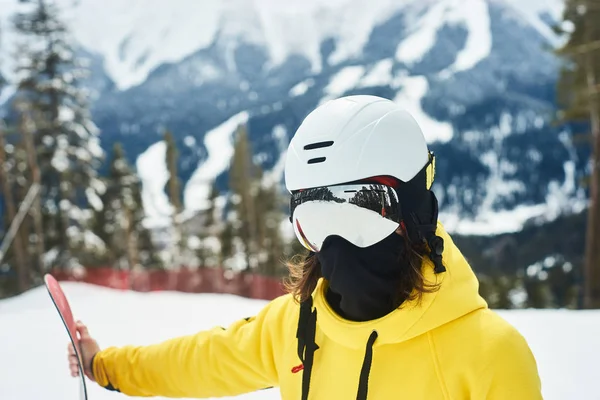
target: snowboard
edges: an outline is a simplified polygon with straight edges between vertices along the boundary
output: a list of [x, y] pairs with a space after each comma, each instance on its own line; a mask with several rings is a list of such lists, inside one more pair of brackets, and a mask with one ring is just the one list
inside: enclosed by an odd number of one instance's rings
[[51, 274], [46, 274], [44, 277], [44, 282], [50, 297], [58, 313], [69, 336], [70, 340], [74, 347], [78, 361], [80, 384], [80, 399], [88, 400], [87, 391], [83, 369], [81, 362], [82, 359], [79, 352], [79, 342], [77, 334], [76, 325], [69, 303], [58, 281]]

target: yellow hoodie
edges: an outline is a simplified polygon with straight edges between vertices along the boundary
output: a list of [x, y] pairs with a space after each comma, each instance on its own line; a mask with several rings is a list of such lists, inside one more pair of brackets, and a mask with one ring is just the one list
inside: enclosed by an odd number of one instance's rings
[[226, 329], [220, 327], [148, 346], [111, 347], [100, 352], [93, 358], [93, 373], [99, 385], [133, 396], [154, 396], [199, 398], [231, 396], [275, 386], [279, 386], [283, 400], [314, 399], [463, 399], [534, 400], [542, 398], [536, 362], [524, 338], [510, 325], [487, 307], [486, 302], [478, 295], [478, 282], [469, 265], [442, 226], [438, 224], [438, 235], [444, 239], [445, 247], [443, 257], [447, 272], [435, 275], [430, 261], [424, 262], [424, 274], [429, 281], [441, 281], [441, 287], [437, 292], [425, 295], [421, 304], [408, 303], [386, 316], [374, 321], [357, 323], [341, 319], [328, 305], [324, 296], [326, 282], [321, 280], [313, 295], [312, 313], [299, 325], [300, 307], [289, 294], [271, 301], [256, 317], [235, 322]]

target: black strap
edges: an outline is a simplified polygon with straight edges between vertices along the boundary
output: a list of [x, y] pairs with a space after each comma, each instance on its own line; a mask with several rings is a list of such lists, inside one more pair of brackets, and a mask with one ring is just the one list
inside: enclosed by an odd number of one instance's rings
[[314, 358], [314, 353], [319, 347], [315, 341], [316, 329], [317, 311], [312, 309], [312, 297], [310, 297], [300, 304], [300, 310], [297, 333], [296, 335], [298, 343], [298, 355], [303, 364], [302, 389], [302, 400], [308, 400], [311, 374]]
[[444, 243], [442, 238], [436, 235], [438, 216], [439, 211], [437, 198], [433, 192], [429, 191], [411, 191], [411, 186], [407, 185], [399, 190], [400, 202], [399, 209], [399, 213], [402, 217], [406, 225], [410, 239], [414, 243], [427, 243], [430, 252], [429, 256], [434, 265], [434, 269], [435, 273], [441, 273], [446, 271], [442, 259], [444, 247]]
[[304, 350], [306, 347], [305, 342], [306, 332], [306, 328], [312, 307], [312, 296], [310, 298], [301, 303], [298, 323], [296, 336], [297, 340], [298, 349], [297, 350], [299, 359], [304, 363]]
[[366, 347], [365, 355], [362, 366], [360, 376], [359, 384], [357, 394], [357, 400], [366, 400], [368, 392], [368, 383], [373, 353], [373, 346], [378, 336], [378, 332], [373, 331], [368, 340]]
[[436, 235], [438, 215], [439, 211], [437, 197], [431, 191], [431, 197], [433, 212], [433, 218], [434, 224], [425, 226], [423, 228], [424, 235], [430, 249], [430, 257], [435, 267], [435, 272], [439, 273], [447, 271], [442, 262], [442, 258], [444, 247], [444, 242], [442, 238]]

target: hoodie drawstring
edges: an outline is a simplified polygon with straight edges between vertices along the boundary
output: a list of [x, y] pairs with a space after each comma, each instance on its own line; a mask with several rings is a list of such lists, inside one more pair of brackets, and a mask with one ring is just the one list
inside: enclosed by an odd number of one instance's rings
[[[317, 315], [317, 311], [312, 309], [312, 296], [307, 300], [301, 303], [296, 337], [298, 342], [298, 355], [303, 365], [302, 388], [301, 400], [308, 400], [308, 396], [310, 387], [310, 381], [314, 357], [314, 352], [320, 348], [315, 341]], [[368, 392], [368, 383], [373, 354], [373, 346], [378, 336], [377, 331], [373, 331], [368, 339], [360, 375], [359, 384], [357, 394], [357, 400], [366, 400]]]
[[314, 357], [314, 353], [319, 347], [315, 342], [317, 314], [316, 310], [312, 311], [312, 297], [301, 303], [298, 327], [296, 336], [298, 341], [298, 355], [303, 364], [302, 389], [302, 400], [308, 400], [308, 396], [310, 384], [310, 380]]
[[357, 394], [357, 400], [366, 400], [368, 392], [368, 383], [371, 366], [372, 362], [373, 352], [373, 346], [378, 336], [377, 331], [373, 331], [369, 337], [367, 342], [365, 354], [361, 370], [358, 389]]

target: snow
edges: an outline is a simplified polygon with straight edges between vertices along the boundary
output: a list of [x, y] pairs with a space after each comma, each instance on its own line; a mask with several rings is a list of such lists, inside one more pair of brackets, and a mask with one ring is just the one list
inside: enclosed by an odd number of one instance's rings
[[[43, 261], [44, 267], [49, 268], [55, 263], [58, 258], [60, 251], [58, 248], [54, 247], [46, 252], [43, 256]], [[0, 308], [0, 311], [2, 311], [2, 308]]]
[[557, 260], [555, 256], [549, 256], [545, 258], [543, 262], [545, 268], [550, 268], [555, 266], [557, 262]]
[[[103, 57], [105, 70], [119, 89], [124, 90], [143, 83], [151, 72], [161, 65], [180, 61], [186, 57], [219, 41], [225, 51], [228, 70], [236, 70], [233, 53], [241, 41], [265, 47], [269, 55], [271, 68], [279, 65], [291, 55], [298, 54], [309, 60], [314, 73], [318, 73], [325, 64], [337, 64], [359, 54], [369, 39], [374, 27], [399, 12], [405, 15], [409, 37], [400, 44], [396, 55], [398, 60], [408, 63], [418, 62], [433, 46], [437, 32], [444, 24], [464, 23], [470, 32], [467, 45], [457, 60], [456, 70], [467, 69], [484, 56], [489, 32], [485, 32], [486, 20], [484, 11], [488, 0], [444, 0], [430, 1], [412, 0], [311, 0], [296, 2], [273, 0], [170, 0], [115, 0], [89, 1], [55, 0], [64, 10], [63, 16], [78, 43], [91, 52]], [[556, 41], [556, 36], [540, 16], [543, 11], [556, 18], [562, 10], [562, 0], [494, 0], [513, 7], [526, 23], [530, 24], [549, 40]], [[3, 46], [0, 57], [6, 60], [0, 67], [9, 80], [14, 76], [13, 59], [7, 55], [14, 54], [17, 41], [9, 20], [19, 6], [17, 0], [0, 0], [0, 23], [3, 27]], [[198, 72], [197, 85], [220, 74], [210, 65]], [[337, 45], [328, 59], [322, 60], [321, 45], [326, 39], [333, 39]]]
[[569, 160], [564, 163], [563, 166], [565, 173], [565, 181], [563, 186], [563, 190], [567, 193], [573, 193], [576, 188], [576, 166], [574, 161]]
[[485, 209], [478, 212], [476, 218], [472, 219], [459, 215], [451, 210], [440, 211], [439, 218], [449, 232], [465, 235], [490, 235], [520, 231], [528, 219], [543, 217], [549, 208], [544, 204], [537, 205], [521, 205], [509, 210], [505, 210], [495, 211], [491, 209]]
[[562, 268], [565, 273], [568, 273], [572, 271], [573, 265], [569, 262], [567, 262], [563, 264]]
[[[195, 50], [209, 45], [217, 28], [218, 3], [211, 1], [172, 0], [168, 1], [154, 0], [142, 0], [123, 2], [118, 0], [101, 1], [81, 1], [69, 9], [73, 29], [76, 36], [83, 46], [101, 53], [105, 58], [105, 68], [121, 90], [138, 84], [144, 81], [149, 73], [160, 64], [178, 61]], [[106, 30], [106, 24], [110, 20], [110, 29]]]
[[306, 93], [309, 88], [313, 86], [315, 82], [312, 78], [303, 81], [297, 84], [291, 89], [290, 89], [289, 93], [291, 97], [295, 97], [300, 96]]
[[[239, 41], [265, 46], [273, 66], [277, 66], [293, 54], [299, 54], [310, 60], [314, 72], [320, 71], [324, 62], [336, 63], [360, 52], [367, 41], [374, 26], [405, 5], [409, 1], [379, 0], [375, 4], [361, 0], [309, 0], [301, 2], [283, 2], [276, 0], [230, 1], [212, 0], [132, 0], [125, 3], [121, 0], [87, 1], [56, 0], [64, 9], [64, 17], [74, 36], [83, 47], [103, 57], [107, 73], [119, 89], [124, 90], [142, 83], [152, 71], [162, 64], [179, 61], [199, 50], [210, 46], [217, 39], [222, 41], [229, 70], [235, 69], [232, 56]], [[17, 0], [0, 0], [0, 25], [9, 26], [9, 19], [17, 7]], [[321, 60], [321, 43], [328, 38], [336, 39], [336, 49], [329, 60]], [[1, 51], [7, 54], [13, 53], [16, 42], [14, 33], [7, 28], [5, 48]], [[0, 67], [11, 78], [13, 65], [9, 61]]]
[[432, 3], [416, 4], [416, 7], [410, 7], [407, 19], [411, 28], [409, 36], [398, 45], [396, 53], [396, 59], [401, 62], [410, 65], [417, 63], [432, 49], [436, 42], [438, 32], [443, 26], [460, 24], [466, 27], [468, 34], [465, 46], [458, 54], [454, 63], [445, 70], [441, 72], [441, 76], [445, 78], [454, 73], [470, 69], [489, 55], [492, 45], [490, 26], [490, 18], [487, 5], [487, 0], [445, 0]]
[[431, 143], [436, 141], [443, 142], [449, 141], [453, 136], [453, 127], [448, 123], [435, 120], [425, 113], [421, 105], [421, 100], [427, 92], [429, 85], [427, 79], [423, 76], [397, 77], [396, 82], [403, 88], [397, 94], [393, 101], [404, 108], [413, 116], [420, 126], [428, 142]]
[[451, 208], [440, 212], [439, 217], [449, 232], [465, 235], [492, 235], [522, 231], [524, 225], [531, 220], [540, 223], [551, 222], [562, 214], [569, 213], [578, 213], [584, 211], [587, 206], [587, 200], [583, 197], [564, 197], [557, 189], [557, 193], [551, 192], [545, 203], [530, 205], [523, 204], [511, 209], [495, 210], [489, 208], [480, 210], [475, 218], [468, 218], [456, 212]]
[[[492, 148], [480, 156], [481, 163], [489, 168], [490, 174], [486, 184], [486, 196], [483, 200], [475, 218], [468, 218], [460, 214], [452, 203], [452, 198], [456, 193], [457, 189], [455, 185], [449, 185], [444, 194], [450, 197], [450, 205], [443, 208], [440, 213], [440, 219], [450, 232], [468, 235], [490, 235], [521, 231], [526, 222], [532, 220], [537, 223], [550, 222], [564, 214], [583, 212], [587, 206], [588, 201], [582, 188], [577, 189], [575, 171], [575, 161], [577, 156], [572, 147], [572, 143], [562, 134], [561, 139], [573, 159], [564, 162], [564, 181], [560, 182], [556, 180], [550, 182], [547, 189], [547, 193], [543, 203], [533, 204], [523, 204], [511, 209], [496, 210], [495, 203], [503, 199], [509, 199], [517, 193], [526, 191], [525, 183], [510, 178], [514, 173], [516, 166], [498, 156], [501, 150], [502, 142], [506, 137], [516, 132], [522, 118], [513, 119], [509, 114], [502, 114], [499, 127], [490, 130], [487, 134], [494, 138], [495, 142]], [[530, 158], [540, 161], [542, 157], [537, 151], [530, 154]], [[478, 133], [472, 132], [473, 139], [477, 141]]]
[[495, 146], [491, 149], [480, 156], [481, 163], [489, 168], [490, 174], [486, 184], [486, 196], [481, 205], [481, 209], [488, 211], [493, 209], [495, 202], [502, 198], [510, 198], [513, 194], [527, 191], [524, 183], [518, 180], [506, 179], [506, 176], [514, 175], [516, 167], [506, 160], [499, 157], [502, 140], [511, 133], [510, 116], [507, 114], [503, 114], [499, 128], [490, 130], [490, 134], [495, 140]]
[[196, 139], [192, 136], [186, 136], [184, 139], [184, 143], [187, 147], [191, 147], [195, 146], [196, 142]]
[[[265, 301], [246, 299], [230, 295], [202, 294], [188, 294], [171, 292], [155, 293], [139, 293], [120, 291], [85, 284], [61, 282], [76, 317], [84, 321], [101, 347], [156, 343], [176, 336], [190, 334], [217, 326], [227, 326], [236, 320], [255, 314], [265, 305]], [[45, 289], [39, 287], [17, 297], [0, 301], [0, 332], [0, 376], [11, 377], [0, 384], [0, 399], [39, 400], [78, 399], [78, 381], [69, 375], [66, 358], [67, 335]], [[536, 359], [542, 382], [543, 395], [545, 400], [582, 399], [596, 399], [596, 357], [600, 350], [597, 338], [600, 334], [600, 311], [536, 310], [499, 310], [499, 314], [518, 329], [526, 339]], [[123, 395], [105, 390], [88, 380], [88, 394], [91, 399], [100, 400], [121, 399]], [[281, 399], [277, 388], [234, 397], [237, 399]], [[41, 331], [45, 340], [38, 340]], [[192, 315], [184, 310], [193, 310]]]
[[430, 7], [424, 15], [420, 17], [417, 21], [412, 23], [413, 30], [409, 36], [399, 44], [396, 53], [396, 59], [407, 64], [413, 64], [420, 61], [431, 49], [435, 43], [437, 31], [444, 25], [444, 15], [446, 11], [446, 2], [437, 2]]
[[596, 399], [595, 380], [591, 371], [586, 371], [593, 365], [592, 360], [599, 350], [598, 345], [589, 341], [593, 340], [592, 332], [598, 332], [599, 326], [596, 322], [600, 315], [595, 311], [579, 311], [553, 310], [542, 311], [525, 310], [519, 311], [502, 312], [501, 315], [516, 326], [529, 342], [538, 364], [538, 368], [541, 376], [544, 399]]
[[416, 0], [387, 0], [367, 1], [361, 0], [337, 1], [340, 5], [325, 12], [324, 8], [336, 2], [329, 0], [317, 0], [316, 2], [321, 3], [315, 14], [320, 26], [321, 40], [333, 37], [336, 41], [335, 49], [326, 62], [335, 65], [351, 57], [359, 55], [370, 36], [374, 27], [401, 11], [405, 7]]
[[208, 153], [207, 159], [200, 163], [198, 168], [196, 169], [187, 183], [184, 190], [184, 202], [186, 211], [190, 212], [202, 210], [208, 207], [208, 200], [210, 192], [214, 179], [228, 169], [231, 157], [233, 156], [233, 134], [239, 125], [246, 123], [249, 117], [248, 112], [244, 111], [235, 115], [220, 125], [205, 134], [204, 143]]
[[389, 58], [377, 62], [370, 70], [360, 81], [358, 85], [359, 88], [368, 87], [382, 86], [391, 84], [393, 80], [392, 70], [393, 64], [393, 60]]
[[101, 195], [105, 193], [107, 189], [106, 184], [100, 179], [95, 178], [90, 180], [90, 185], [91, 189], [95, 191], [96, 193]]
[[51, 164], [54, 169], [60, 172], [63, 172], [67, 170], [69, 166], [69, 162], [68, 158], [67, 153], [64, 149], [58, 148], [57, 148], [53, 157], [51, 161]]
[[[568, 186], [569, 176], [562, 186], [556, 182], [552, 182], [544, 203], [534, 204], [523, 204], [511, 209], [494, 210], [489, 202], [485, 203], [477, 213], [475, 218], [468, 218], [455, 211], [452, 206], [439, 212], [439, 217], [449, 232], [467, 235], [491, 235], [516, 232], [521, 231], [526, 222], [532, 220], [538, 223], [551, 222], [562, 214], [569, 213], [579, 213], [586, 209], [588, 203], [583, 193], [579, 193], [575, 196], [565, 192], [564, 188]], [[498, 186], [488, 192], [496, 196], [506, 195], [515, 190], [522, 190], [521, 183], [493, 179], [488, 182], [488, 188]]]
[[168, 226], [171, 222], [172, 207], [164, 190], [169, 178], [169, 173], [166, 164], [166, 143], [162, 140], [150, 146], [144, 153], [139, 155], [136, 161], [136, 166], [138, 174], [142, 183], [142, 201], [146, 215], [145, 226], [149, 227]]
[[64, 122], [70, 122], [74, 121], [75, 117], [75, 113], [73, 109], [69, 107], [64, 106], [60, 106], [59, 109], [59, 115], [58, 117], [59, 121]]
[[357, 86], [360, 79], [364, 74], [365, 70], [364, 66], [357, 65], [353, 66], [344, 67], [333, 76], [328, 85], [324, 88], [324, 92], [328, 95], [322, 99], [322, 102], [342, 95], [347, 91]]
[[188, 248], [192, 250], [198, 250], [202, 245], [202, 240], [196, 236], [190, 236], [187, 240], [187, 248]]
[[561, 38], [554, 33], [552, 29], [541, 17], [544, 14], [548, 14], [553, 20], [560, 21], [564, 7], [564, 0], [529, 0], [525, 1], [521, 0], [505, 0], [523, 19], [525, 23], [530, 25], [552, 44], [556, 45], [560, 44]]
[[86, 248], [92, 249], [96, 249], [100, 251], [104, 251], [106, 250], [106, 246], [104, 242], [104, 241], [92, 232], [87, 230], [83, 232], [83, 237]]
[[[368, 2], [361, 0], [310, 0], [299, 2], [287, 2], [276, 0], [254, 0], [264, 31], [264, 36], [274, 64], [280, 63], [288, 56], [292, 54], [299, 54], [307, 58], [311, 63], [313, 72], [318, 73], [326, 63], [335, 64], [359, 54], [368, 40], [373, 28], [378, 24], [410, 2], [406, 0], [380, 0]], [[321, 58], [321, 43], [327, 39], [334, 39], [336, 44], [334, 51], [326, 61]]]
[[[124, 345], [128, 343], [149, 344], [178, 335], [189, 334], [216, 326], [226, 326], [235, 320], [257, 313], [263, 305], [264, 301], [254, 301], [226, 295], [188, 295], [177, 293], [147, 294], [124, 292], [82, 284], [62, 283], [75, 315], [87, 324], [91, 332], [103, 347], [111, 345]], [[0, 301], [0, 326], [14, 329], [0, 329], [0, 375], [12, 377], [0, 386], [0, 399], [27, 400], [40, 399], [53, 400], [78, 398], [78, 382], [68, 374], [66, 359], [66, 348], [68, 339], [61, 322], [45, 290], [37, 288], [17, 298]], [[103, 389], [88, 381], [88, 394], [91, 399], [99, 400], [120, 399], [123, 395]], [[242, 399], [279, 399], [278, 390], [269, 390], [238, 397]], [[200, 314], [194, 313], [197, 317], [189, 318], [184, 314], [172, 310], [200, 310]], [[39, 334], [43, 331], [44, 341], [39, 341]], [[36, 384], [31, 384], [33, 378]]]
[[16, 87], [12, 85], [9, 85], [4, 87], [0, 87], [0, 106], [4, 105], [5, 102], [9, 100], [10, 97], [14, 95], [16, 91]]
[[459, 52], [455, 61], [444, 73], [454, 73], [464, 71], [472, 68], [482, 60], [489, 56], [492, 46], [492, 39], [490, 27], [490, 17], [486, 1], [484, 0], [463, 0], [460, 10], [463, 14], [454, 16], [450, 18], [450, 22], [454, 21], [455, 17], [457, 22], [463, 20], [468, 30], [468, 36], [464, 48]]
[[100, 197], [99, 197], [97, 192], [91, 187], [85, 189], [85, 191], [87, 200], [94, 209], [96, 211], [100, 211], [102, 210], [104, 206]]

